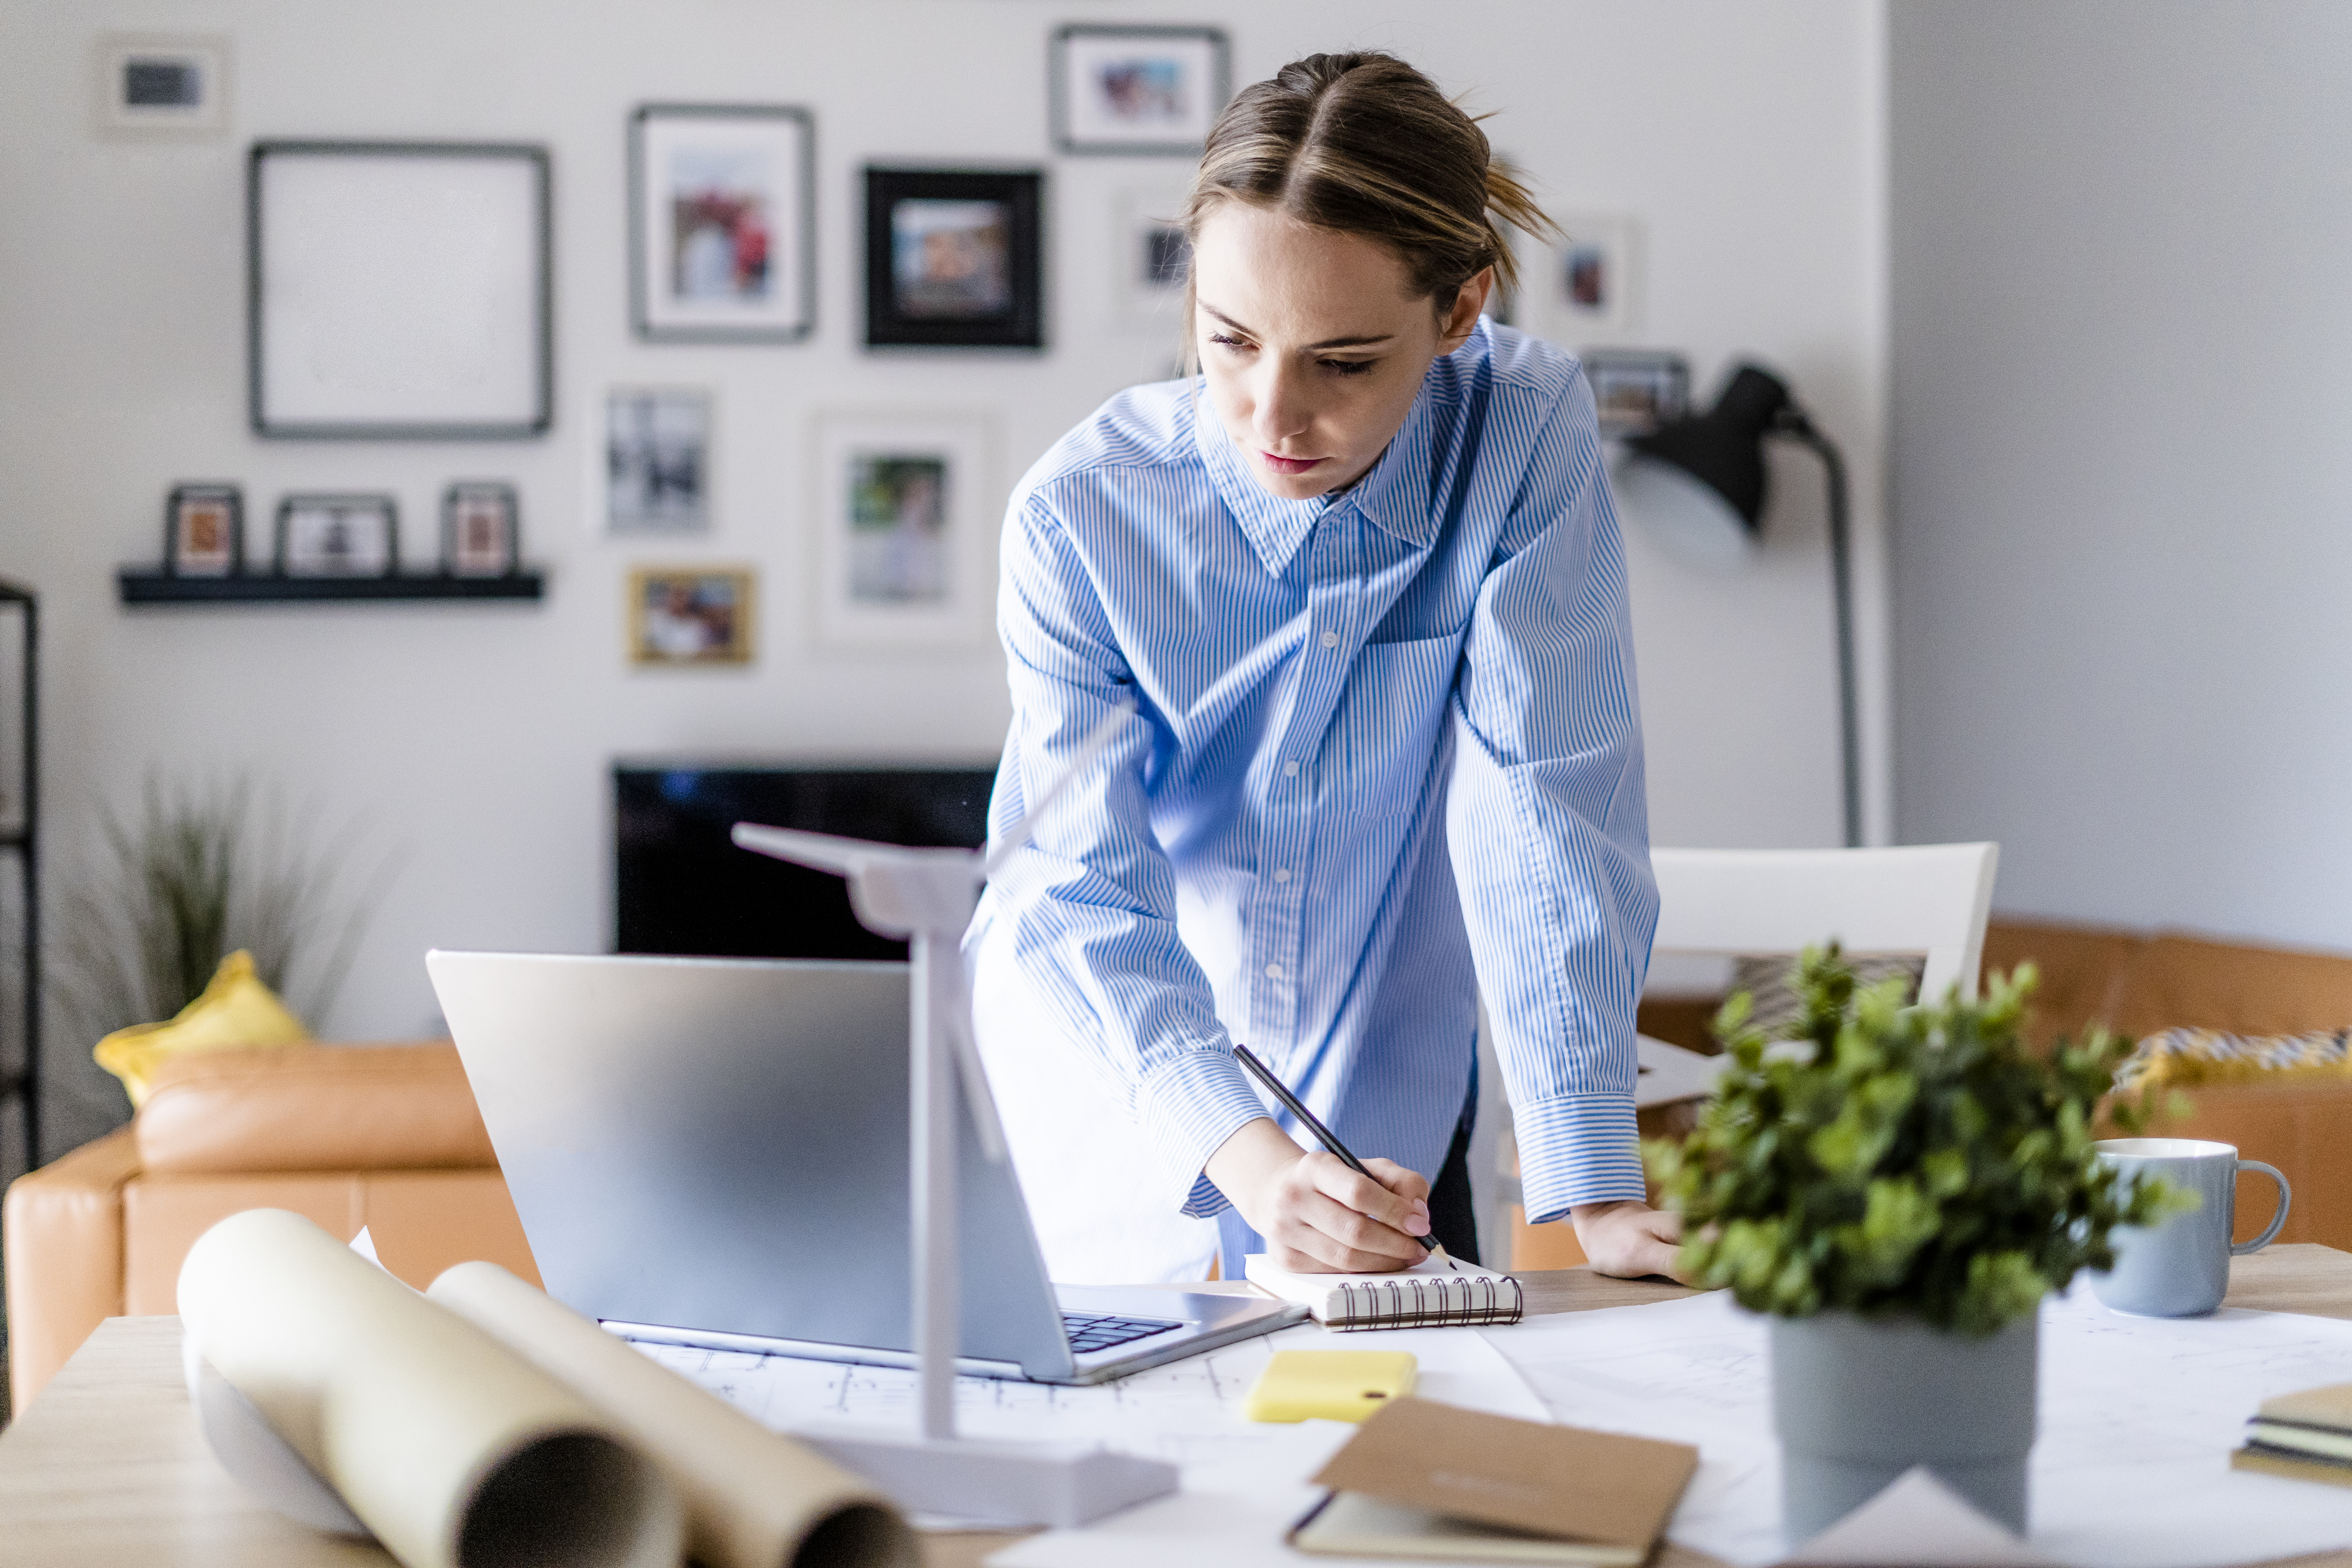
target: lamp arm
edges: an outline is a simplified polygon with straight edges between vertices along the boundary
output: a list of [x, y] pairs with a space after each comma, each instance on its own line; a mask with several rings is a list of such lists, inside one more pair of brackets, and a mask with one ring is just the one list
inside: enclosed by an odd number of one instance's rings
[[1829, 521], [1839, 665], [1845, 846], [1862, 847], [1861, 777], [1857, 687], [1849, 534], [1848, 489], [1845, 466], [1835, 446], [1815, 427], [1802, 410], [1791, 404], [1782, 409], [1776, 423], [1777, 431], [1808, 448], [1821, 460], [1826, 469]]

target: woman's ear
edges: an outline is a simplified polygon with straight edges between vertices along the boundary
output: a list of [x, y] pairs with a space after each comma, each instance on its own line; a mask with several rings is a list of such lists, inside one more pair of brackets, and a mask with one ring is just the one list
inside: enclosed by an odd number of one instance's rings
[[1448, 353], [1460, 347], [1475, 331], [1478, 318], [1485, 310], [1495, 282], [1495, 269], [1490, 266], [1477, 272], [1463, 285], [1441, 325], [1440, 354]]

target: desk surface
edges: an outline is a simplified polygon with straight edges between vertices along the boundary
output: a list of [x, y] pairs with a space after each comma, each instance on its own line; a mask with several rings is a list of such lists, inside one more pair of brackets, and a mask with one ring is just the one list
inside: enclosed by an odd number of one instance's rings
[[[194, 1422], [183, 1382], [175, 1317], [110, 1319], [84, 1345], [17, 1422], [0, 1434], [0, 1568], [382, 1568], [393, 1561], [378, 1546], [312, 1533], [258, 1507], [215, 1463]], [[2291, 1245], [2233, 1259], [2229, 1305], [2352, 1320], [2352, 1254], [2315, 1245]], [[1670, 1300], [1691, 1292], [1663, 1281], [1618, 1281], [1579, 1269], [1522, 1274], [1533, 1314], [1568, 1312]], [[1017, 1537], [999, 1532], [936, 1534], [926, 1537], [926, 1568], [967, 1568]], [[1666, 1544], [1652, 1568], [1706, 1568], [1717, 1561]], [[2352, 1568], [2352, 1552], [2295, 1560], [2297, 1568]]]

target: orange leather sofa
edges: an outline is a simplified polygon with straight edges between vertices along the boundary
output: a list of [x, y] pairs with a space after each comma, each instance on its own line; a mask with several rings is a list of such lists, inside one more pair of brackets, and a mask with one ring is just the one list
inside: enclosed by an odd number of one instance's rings
[[249, 1207], [280, 1207], [302, 1214], [345, 1240], [365, 1226], [383, 1265], [420, 1289], [449, 1265], [476, 1258], [495, 1261], [535, 1283], [540, 1279], [454, 1047], [446, 1041], [404, 1046], [309, 1046], [203, 1052], [165, 1067], [147, 1104], [132, 1122], [11, 1184], [0, 1218], [5, 1238], [11, 1403], [19, 1413], [107, 1316], [174, 1313], [178, 1270], [192, 1243], [218, 1219]]

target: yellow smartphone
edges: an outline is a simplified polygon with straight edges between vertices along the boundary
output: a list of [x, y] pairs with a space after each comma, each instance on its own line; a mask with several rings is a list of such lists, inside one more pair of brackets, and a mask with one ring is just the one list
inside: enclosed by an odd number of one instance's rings
[[1417, 1382], [1417, 1360], [1411, 1352], [1288, 1350], [1276, 1352], [1249, 1394], [1244, 1409], [1249, 1419], [1258, 1422], [1298, 1422], [1311, 1417], [1359, 1423], [1392, 1400], [1412, 1395]]

